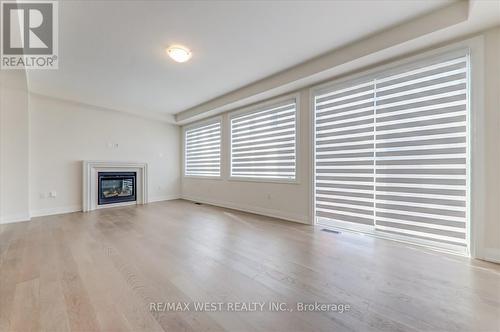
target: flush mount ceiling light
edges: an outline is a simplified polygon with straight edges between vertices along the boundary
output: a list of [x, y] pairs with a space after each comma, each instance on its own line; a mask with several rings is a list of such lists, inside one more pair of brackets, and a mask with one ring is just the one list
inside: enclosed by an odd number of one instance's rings
[[175, 61], [181, 63], [188, 61], [192, 56], [192, 55], [191, 51], [187, 48], [183, 46], [179, 45], [173, 45], [169, 47], [168, 47], [166, 51], [169, 56]]

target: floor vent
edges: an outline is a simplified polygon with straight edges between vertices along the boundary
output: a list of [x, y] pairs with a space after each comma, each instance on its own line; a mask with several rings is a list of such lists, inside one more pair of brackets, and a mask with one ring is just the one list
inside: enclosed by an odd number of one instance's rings
[[324, 229], [326, 228], [322, 229], [322, 231], [330, 233], [339, 234], [341, 234], [341, 232], [335, 230], [329, 229]]

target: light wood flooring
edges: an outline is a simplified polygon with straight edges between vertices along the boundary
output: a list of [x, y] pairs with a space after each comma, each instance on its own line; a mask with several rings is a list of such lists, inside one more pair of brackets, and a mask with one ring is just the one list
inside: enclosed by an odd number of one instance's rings
[[[0, 226], [0, 331], [291, 331], [500, 331], [500, 269], [498, 265], [435, 252], [398, 243], [349, 233], [336, 234], [324, 232], [319, 228], [231, 210], [178, 200], [152, 204], [36, 218], [31, 221]], [[275, 312], [271, 311], [241, 312], [150, 311], [150, 302], [186, 302], [191, 304], [198, 301], [227, 303], [242, 302], [283, 302], [293, 309], [297, 302], [350, 304], [351, 310], [344, 312]]]

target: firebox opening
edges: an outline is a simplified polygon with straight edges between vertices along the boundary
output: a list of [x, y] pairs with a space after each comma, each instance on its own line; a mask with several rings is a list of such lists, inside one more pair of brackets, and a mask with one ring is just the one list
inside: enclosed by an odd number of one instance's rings
[[136, 172], [98, 172], [98, 204], [100, 205], [127, 202], [136, 201]]

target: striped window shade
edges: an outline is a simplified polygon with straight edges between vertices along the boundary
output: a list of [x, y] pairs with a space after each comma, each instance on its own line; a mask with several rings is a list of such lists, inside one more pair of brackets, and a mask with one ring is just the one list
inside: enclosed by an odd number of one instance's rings
[[185, 129], [185, 167], [184, 172], [185, 176], [220, 177], [221, 133], [221, 121], [207, 123]]
[[279, 180], [283, 181], [295, 180], [296, 176], [296, 100], [292, 99], [280, 104], [243, 113], [235, 113], [230, 117], [231, 157], [231, 176], [241, 178]]
[[466, 50], [449, 54], [377, 75], [369, 81], [323, 92], [315, 96], [316, 174], [316, 216], [327, 222], [369, 225], [377, 234], [463, 252], [467, 252], [468, 236], [467, 200], [468, 172], [467, 148], [468, 132], [468, 76], [469, 59]]
[[319, 95], [315, 98], [316, 156], [316, 216], [347, 222], [369, 225], [373, 225], [374, 202], [374, 85], [373, 81], [357, 84]]

